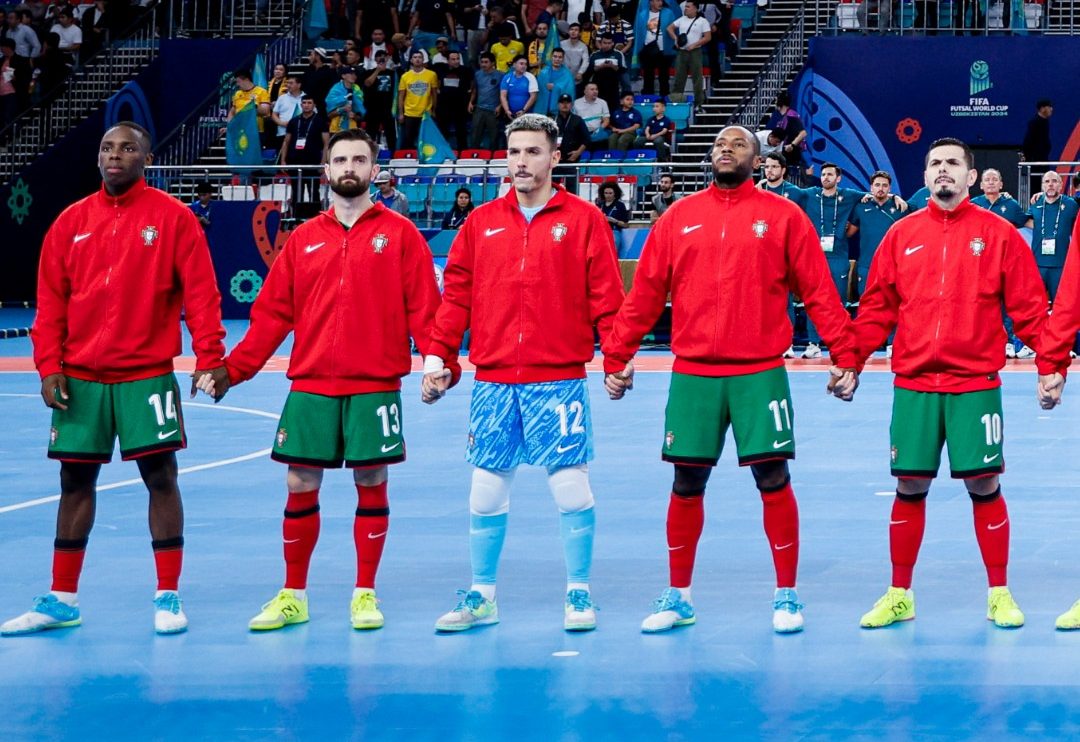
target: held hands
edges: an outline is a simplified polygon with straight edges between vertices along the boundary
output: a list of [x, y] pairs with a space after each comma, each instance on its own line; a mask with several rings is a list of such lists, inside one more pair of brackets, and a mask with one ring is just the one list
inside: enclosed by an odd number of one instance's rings
[[852, 401], [855, 392], [859, 385], [858, 374], [854, 369], [831, 366], [829, 370], [830, 376], [826, 392], [842, 400], [848, 402]]
[[1037, 383], [1037, 397], [1041, 408], [1047, 410], [1052, 409], [1061, 403], [1061, 398], [1065, 382], [1065, 378], [1059, 373], [1054, 373], [1047, 375], [1039, 375]]
[[63, 410], [67, 410], [68, 406], [61, 400], [65, 401], [69, 399], [67, 377], [61, 373], [57, 373], [48, 375], [42, 379], [41, 395], [46, 406], [53, 409]]
[[632, 361], [627, 363], [626, 367], [619, 373], [609, 374], [605, 375], [604, 385], [610, 399], [615, 400], [621, 399], [627, 391], [633, 388], [634, 367]]
[[215, 368], [206, 370], [196, 370], [191, 374], [192, 382], [190, 397], [195, 398], [197, 390], [201, 390], [213, 398], [215, 404], [219, 402], [225, 395], [230, 387], [228, 372], [224, 365]]
[[421, 400], [427, 404], [433, 404], [444, 396], [451, 385], [452, 371], [444, 366], [444, 361], [437, 356], [429, 355], [424, 357], [424, 375], [421, 382]]

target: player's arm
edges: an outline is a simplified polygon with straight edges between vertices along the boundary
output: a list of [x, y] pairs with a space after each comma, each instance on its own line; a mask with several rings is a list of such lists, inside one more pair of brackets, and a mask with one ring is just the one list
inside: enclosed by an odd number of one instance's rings
[[66, 410], [67, 380], [63, 372], [62, 348], [67, 336], [68, 326], [68, 305], [70, 294], [70, 283], [64, 259], [64, 245], [70, 245], [73, 235], [61, 225], [69, 221], [61, 219], [54, 223], [47, 232], [40, 255], [36, 297], [37, 309], [32, 332], [34, 362], [42, 381], [41, 394], [46, 406]]
[[1069, 354], [1080, 326], [1080, 254], [1080, 220], [1074, 227], [1052, 313], [1046, 323], [1039, 346], [1035, 361], [1039, 376], [1037, 393], [1040, 406], [1045, 409], [1050, 409], [1059, 404], [1070, 361]]
[[[184, 319], [192, 338], [192, 349], [196, 357], [196, 367], [192, 374], [191, 397], [195, 396], [197, 388], [204, 388], [214, 396], [215, 401], [220, 400], [228, 390], [229, 382], [224, 363], [225, 348], [224, 343], [225, 332], [221, 319], [221, 299], [205, 234], [191, 212], [187, 211], [181, 215], [177, 227], [179, 234], [174, 267], [183, 296]], [[199, 385], [206, 377], [215, 383]]]

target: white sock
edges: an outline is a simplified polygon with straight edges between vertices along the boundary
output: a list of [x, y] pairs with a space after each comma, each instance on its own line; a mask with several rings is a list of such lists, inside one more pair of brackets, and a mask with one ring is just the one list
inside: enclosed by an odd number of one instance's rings
[[78, 605], [77, 593], [72, 592], [50, 591], [50, 594], [54, 595], [59, 601], [73, 607]]
[[373, 595], [375, 594], [374, 588], [370, 587], [355, 587], [353, 594], [353, 599], [360, 595], [366, 593]]
[[480, 593], [482, 597], [490, 601], [495, 601], [496, 584], [475, 584], [470, 587], [470, 591], [475, 591]]
[[306, 600], [306, 589], [288, 589], [296, 599], [301, 601]]
[[567, 582], [567, 593], [575, 589], [579, 590], [583, 590], [586, 592], [590, 592], [589, 583], [585, 583]]
[[671, 588], [679, 591], [684, 601], [688, 603], [692, 603], [691, 596], [691, 589], [688, 585], [687, 587], [677, 588]]
[[167, 593], [171, 593], [178, 594], [178, 591], [174, 590], [157, 590], [155, 593], [155, 600], [161, 597]]

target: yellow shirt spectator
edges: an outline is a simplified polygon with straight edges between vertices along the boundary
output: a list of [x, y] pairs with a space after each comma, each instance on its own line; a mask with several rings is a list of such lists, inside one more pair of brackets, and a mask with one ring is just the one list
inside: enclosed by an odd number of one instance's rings
[[242, 108], [250, 102], [254, 102], [257, 108], [257, 121], [259, 133], [263, 133], [265, 117], [262, 112], [258, 110], [258, 106], [269, 106], [270, 102], [269, 93], [266, 89], [259, 86], [255, 86], [246, 91], [238, 89], [234, 92], [232, 99], [232, 109], [231, 116], [235, 116]]
[[430, 110], [433, 91], [438, 89], [438, 79], [436, 73], [428, 69], [424, 69], [418, 73], [410, 69], [400, 76], [399, 91], [405, 91], [404, 106], [404, 115], [411, 118], [421, 118], [426, 111]]
[[525, 53], [525, 47], [520, 41], [512, 40], [505, 46], [501, 41], [491, 45], [491, 53], [496, 57], [496, 70], [503, 72], [508, 72], [514, 58]]

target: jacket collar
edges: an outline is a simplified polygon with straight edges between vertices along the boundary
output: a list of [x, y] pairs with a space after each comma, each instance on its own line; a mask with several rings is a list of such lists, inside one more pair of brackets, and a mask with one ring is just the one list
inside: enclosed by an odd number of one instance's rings
[[947, 218], [954, 220], [960, 218], [973, 209], [978, 208], [972, 204], [969, 197], [965, 197], [963, 201], [958, 206], [951, 210], [942, 209], [932, 198], [928, 201], [927, 210], [930, 215], [935, 221], [944, 222]]
[[110, 206], [128, 206], [146, 191], [149, 187], [143, 177], [137, 181], [124, 193], [119, 196], [114, 196], [108, 193], [103, 183], [99, 192], [101, 198]]
[[[541, 211], [560, 207], [566, 202], [569, 197], [562, 185], [552, 183], [555, 193]], [[517, 213], [521, 213], [515, 190], [511, 183], [511, 188], [504, 197], [507, 206]]]
[[[379, 201], [374, 198], [372, 207], [363, 212], [353, 225], [355, 227], [366, 220], [374, 218], [386, 210], [386, 207]], [[327, 210], [321, 212], [321, 216], [328, 218], [335, 225], [340, 229], [345, 230], [344, 226], [337, 217], [335, 209], [332, 204]]]
[[721, 188], [714, 183], [709, 186], [709, 191], [716, 200], [726, 203], [732, 203], [744, 200], [752, 195], [758, 190], [755, 186], [752, 179], [748, 179], [734, 189], [725, 189]]

